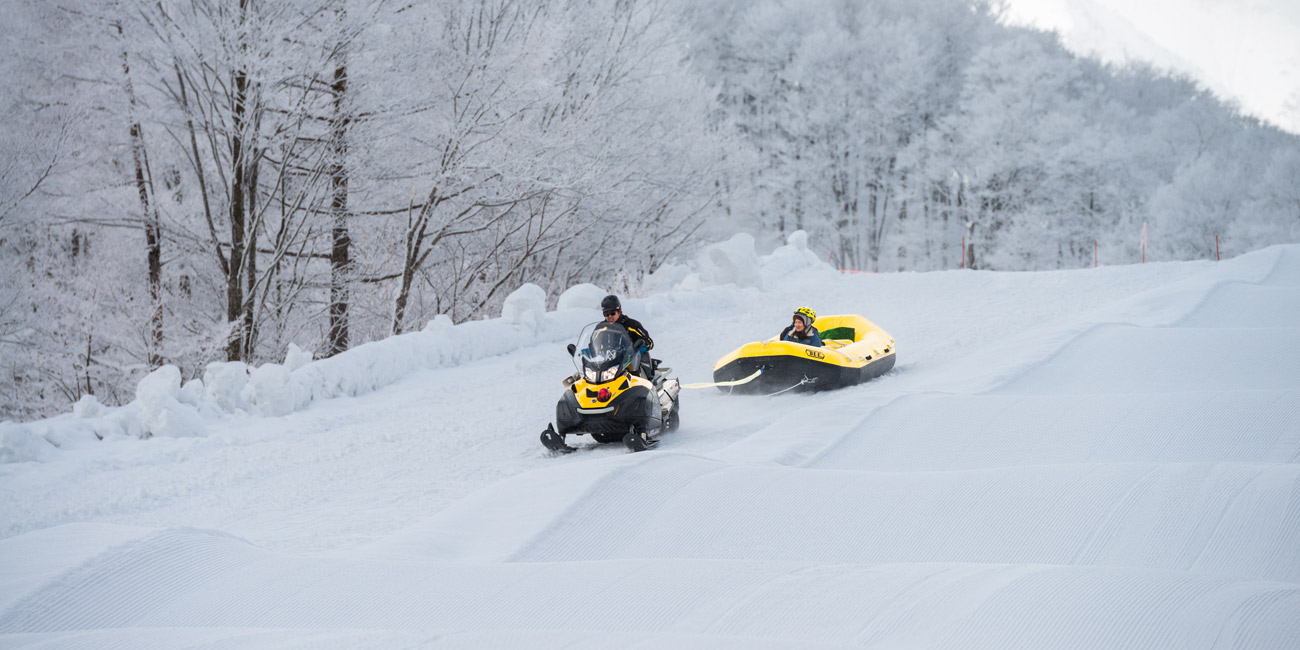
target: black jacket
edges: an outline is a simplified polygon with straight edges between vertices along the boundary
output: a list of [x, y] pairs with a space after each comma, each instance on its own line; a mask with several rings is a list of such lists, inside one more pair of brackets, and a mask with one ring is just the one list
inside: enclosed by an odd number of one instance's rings
[[626, 329], [636, 349], [644, 347], [648, 350], [653, 349], [654, 345], [652, 340], [643, 325], [638, 321], [629, 317], [624, 312], [616, 322]]

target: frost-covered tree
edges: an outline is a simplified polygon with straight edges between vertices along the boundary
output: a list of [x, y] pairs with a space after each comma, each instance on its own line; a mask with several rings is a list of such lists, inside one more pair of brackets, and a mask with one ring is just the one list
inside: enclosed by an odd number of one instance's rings
[[4, 215], [0, 219], [0, 402], [0, 413], [31, 414], [64, 405], [90, 391], [106, 395], [124, 392], [130, 376], [147, 365], [153, 340], [147, 333], [152, 316], [147, 290], [146, 245], [130, 159], [128, 103], [123, 84], [121, 40], [109, 29], [112, 6], [99, 4], [77, 10], [40, 3], [24, 3], [7, 12], [0, 65], [13, 72], [0, 94], [5, 113], [7, 156], [14, 166], [4, 168]]
[[636, 2], [434, 2], [399, 11], [376, 29], [395, 42], [421, 42], [421, 47], [403, 48], [401, 57], [360, 62], [353, 68], [376, 79], [367, 92], [390, 83], [401, 88], [383, 112], [357, 126], [371, 175], [360, 192], [370, 206], [366, 229], [387, 244], [367, 257], [365, 276], [374, 280], [372, 293], [391, 301], [391, 332], [401, 332], [413, 315], [417, 323], [443, 312], [459, 320], [484, 313], [525, 277], [558, 292], [565, 281], [592, 279], [613, 264], [591, 264], [604, 258], [637, 274], [651, 270], [694, 231], [716, 153], [707, 125], [711, 100], [683, 66], [674, 15], [663, 3], [644, 0]]

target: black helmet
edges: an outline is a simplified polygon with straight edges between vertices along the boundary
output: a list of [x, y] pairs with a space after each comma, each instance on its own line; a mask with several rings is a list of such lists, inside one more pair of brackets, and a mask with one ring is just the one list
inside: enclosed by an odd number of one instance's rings
[[618, 297], [614, 295], [607, 295], [601, 302], [601, 306], [602, 312], [605, 312], [613, 310], [621, 310], [621, 303]]

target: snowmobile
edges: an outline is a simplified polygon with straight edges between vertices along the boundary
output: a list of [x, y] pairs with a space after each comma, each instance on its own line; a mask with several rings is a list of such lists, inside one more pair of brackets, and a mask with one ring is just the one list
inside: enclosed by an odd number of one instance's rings
[[541, 436], [542, 443], [553, 452], [568, 453], [576, 449], [566, 444], [566, 436], [588, 434], [601, 443], [623, 442], [632, 451], [642, 451], [657, 445], [659, 433], [676, 430], [679, 424], [679, 381], [666, 375], [671, 369], [658, 366], [658, 361], [649, 357], [645, 349], [634, 349], [629, 333], [621, 325], [602, 321], [585, 326], [576, 343], [567, 347], [579, 372], [563, 380], [565, 390], [556, 407], [556, 423], [548, 426]]

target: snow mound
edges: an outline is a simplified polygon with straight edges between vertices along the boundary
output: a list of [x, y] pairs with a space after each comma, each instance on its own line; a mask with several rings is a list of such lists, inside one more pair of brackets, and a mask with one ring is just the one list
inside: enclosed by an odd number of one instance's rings
[[582, 283], [569, 288], [560, 295], [557, 304], [557, 310], [576, 309], [599, 309], [600, 301], [609, 293], [594, 284]]
[[295, 344], [289, 343], [284, 365], [291, 372], [305, 366], [313, 360], [311, 354], [304, 351]]
[[754, 247], [755, 241], [751, 235], [744, 233], [738, 233], [725, 242], [707, 246], [699, 253], [697, 260], [701, 280], [708, 284], [732, 284], [742, 287], [751, 287], [762, 288], [763, 283], [760, 263]]
[[93, 394], [85, 394], [73, 405], [73, 413], [76, 417], [83, 418], [97, 417], [104, 412], [104, 407]]
[[136, 400], [139, 405], [139, 418], [144, 436], [182, 437], [205, 435], [207, 427], [196, 409], [181, 402], [181, 375], [179, 369], [172, 365], [164, 365], [146, 376], [137, 386]]
[[674, 290], [694, 290], [700, 287], [700, 278], [698, 273], [694, 272], [690, 266], [682, 264], [664, 264], [643, 279], [642, 284], [643, 291], [647, 293], [664, 293]]
[[298, 399], [297, 391], [293, 385], [291, 374], [287, 367], [277, 364], [266, 364], [252, 371], [242, 393], [248, 404], [258, 413], [265, 416], [274, 416], [287, 415], [295, 409]]
[[643, 286], [648, 292], [691, 291], [710, 286], [734, 285], [738, 287], [763, 289], [767, 285], [796, 271], [809, 270], [829, 272], [835, 270], [809, 247], [809, 236], [806, 231], [798, 230], [789, 234], [785, 244], [766, 256], [759, 256], [755, 249], [755, 238], [742, 232], [725, 241], [704, 247], [690, 265], [665, 264], [645, 279]]
[[27, 461], [41, 461], [51, 459], [55, 449], [52, 443], [28, 425], [6, 422], [0, 424], [0, 463], [7, 463]]
[[215, 362], [208, 365], [203, 378], [203, 384], [205, 388], [205, 398], [223, 412], [232, 413], [242, 410], [243, 389], [248, 380], [248, 366], [241, 362]]
[[762, 259], [762, 274], [767, 281], [804, 269], [814, 269], [830, 271], [835, 270], [817, 254], [808, 248], [809, 235], [804, 230], [797, 230], [788, 236], [786, 245], [778, 248], [770, 255]]
[[509, 295], [503, 303], [501, 317], [506, 323], [521, 325], [532, 331], [536, 331], [542, 324], [542, 319], [546, 312], [546, 294], [544, 290], [532, 283], [526, 283]]

